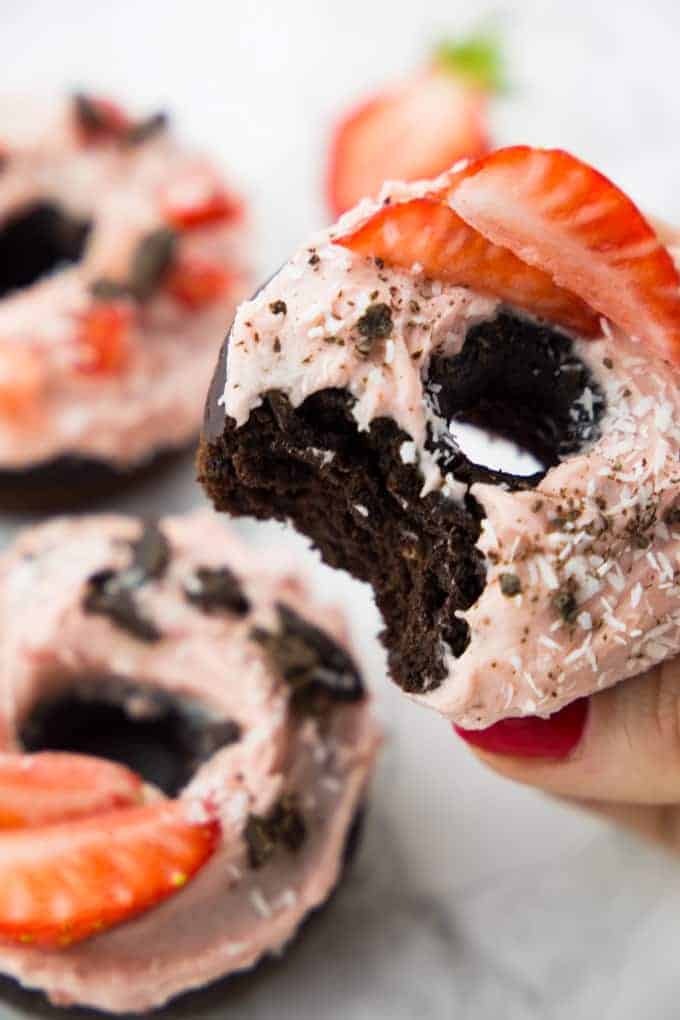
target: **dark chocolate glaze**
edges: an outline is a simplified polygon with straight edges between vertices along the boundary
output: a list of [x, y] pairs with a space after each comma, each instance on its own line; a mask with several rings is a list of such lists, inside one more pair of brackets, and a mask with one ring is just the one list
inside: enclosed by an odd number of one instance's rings
[[192, 439], [185, 447], [161, 449], [148, 460], [129, 469], [119, 468], [103, 460], [75, 455], [65, 455], [21, 469], [0, 469], [0, 510], [27, 513], [63, 512], [90, 506], [94, 503], [103, 502], [177, 465], [194, 450], [196, 440]]

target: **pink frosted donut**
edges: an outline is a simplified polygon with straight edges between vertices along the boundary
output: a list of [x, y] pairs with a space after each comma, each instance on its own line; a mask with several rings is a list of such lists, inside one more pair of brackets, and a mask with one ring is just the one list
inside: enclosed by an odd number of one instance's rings
[[91, 487], [99, 474], [121, 476], [163, 452], [184, 447], [194, 439], [200, 423], [201, 401], [225, 322], [246, 292], [249, 277], [244, 206], [210, 161], [176, 142], [163, 114], [137, 120], [107, 100], [82, 95], [52, 104], [9, 99], [0, 102], [0, 502], [17, 489], [27, 491], [39, 469], [41, 484], [65, 488], [79, 465], [78, 483]]
[[[200, 457], [200, 476], [217, 509], [292, 521], [315, 542], [331, 565], [343, 567], [375, 588], [393, 677], [410, 696], [465, 727], [478, 729], [510, 716], [549, 715], [575, 698], [598, 691], [680, 652], [680, 286], [672, 231], [654, 229], [614, 184], [566, 152], [518, 147], [500, 151], [431, 182], [386, 185], [378, 201], [366, 200], [295, 253], [282, 269], [237, 313], [209, 392]], [[458, 440], [460, 424], [482, 426], [523, 445], [540, 463], [527, 477], [476, 462]]]
[[[0, 693], [0, 752], [66, 750], [125, 760], [155, 784], [198, 816], [207, 811], [221, 823], [221, 839], [214, 854], [185, 888], [133, 919], [64, 949], [0, 943], [0, 970], [29, 987], [44, 990], [56, 1005], [80, 1004], [113, 1012], [140, 1012], [157, 1007], [178, 994], [251, 966], [290, 941], [307, 914], [325, 901], [340, 878], [345, 850], [372, 768], [380, 737], [347, 642], [344, 620], [338, 611], [314, 603], [290, 563], [246, 549], [206, 511], [183, 518], [167, 518], [154, 527], [126, 517], [63, 518], [22, 533], [0, 562], [0, 617], [3, 634], [3, 689]], [[7, 857], [0, 830], [0, 885]]]

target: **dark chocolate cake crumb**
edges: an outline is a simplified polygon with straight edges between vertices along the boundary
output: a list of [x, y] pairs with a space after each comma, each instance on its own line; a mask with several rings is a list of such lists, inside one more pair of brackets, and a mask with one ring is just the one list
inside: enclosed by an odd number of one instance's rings
[[144, 522], [140, 537], [130, 543], [133, 556], [131, 565], [131, 569], [140, 572], [143, 579], [157, 579], [163, 576], [169, 564], [171, 557], [171, 550], [170, 545], [165, 535], [155, 521], [149, 520]]
[[520, 579], [515, 573], [502, 573], [500, 576], [500, 587], [501, 591], [504, 596], [511, 597], [521, 593], [522, 588]]
[[383, 302], [370, 304], [356, 324], [362, 339], [356, 341], [356, 349], [365, 356], [370, 354], [376, 341], [390, 336], [393, 330], [392, 313], [389, 305]]
[[82, 605], [85, 612], [105, 616], [121, 628], [140, 640], [151, 643], [162, 639], [162, 634], [155, 624], [141, 613], [134, 598], [133, 589], [125, 584], [124, 576], [112, 570], [101, 570], [88, 579], [87, 586]]
[[245, 616], [250, 610], [250, 604], [236, 575], [227, 567], [217, 568], [199, 567], [185, 587], [185, 595], [188, 601], [198, 606], [205, 612], [216, 610], [225, 610], [239, 616]]
[[92, 282], [89, 289], [92, 296], [97, 300], [108, 301], [115, 300], [129, 296], [130, 292], [126, 283], [102, 277]]
[[666, 510], [664, 517], [664, 523], [670, 527], [680, 524], [680, 502]]
[[85, 93], [79, 92], [73, 96], [74, 107], [77, 120], [82, 130], [88, 135], [118, 134], [118, 127], [113, 121], [106, 107]]
[[86, 612], [106, 616], [113, 622], [139, 639], [148, 642], [154, 642], [162, 639], [162, 634], [156, 625], [141, 612], [135, 598], [135, 590], [148, 581], [162, 577], [170, 563], [171, 551], [167, 538], [155, 522], [145, 521], [139, 538], [129, 542], [132, 555], [130, 565], [120, 570], [106, 569], [100, 571], [89, 577], [82, 605]]
[[123, 141], [129, 145], [134, 146], [142, 144], [159, 134], [167, 128], [169, 118], [166, 112], [160, 111], [133, 124], [128, 128], [123, 137]]
[[552, 601], [555, 608], [565, 623], [573, 623], [576, 619], [578, 615], [578, 602], [574, 590], [569, 587], [562, 587], [554, 595]]
[[303, 817], [298, 808], [294, 795], [284, 794], [267, 817], [250, 814], [245, 827], [244, 834], [248, 849], [248, 856], [251, 867], [257, 869], [263, 866], [273, 855], [278, 846], [282, 846], [291, 852], [299, 851], [306, 838], [306, 825]]
[[251, 637], [263, 647], [272, 665], [282, 677], [294, 690], [292, 702], [295, 708], [313, 713], [324, 708], [324, 699], [344, 701], [359, 701], [364, 695], [363, 685], [356, 665], [347, 653], [319, 628], [305, 620], [289, 607], [280, 603], [276, 605], [279, 618], [279, 631], [273, 632], [257, 627], [251, 633]]
[[174, 258], [177, 238], [176, 232], [169, 228], [163, 227], [152, 231], [140, 240], [132, 256], [128, 285], [131, 293], [140, 301], [148, 299], [158, 287], [171, 265]]

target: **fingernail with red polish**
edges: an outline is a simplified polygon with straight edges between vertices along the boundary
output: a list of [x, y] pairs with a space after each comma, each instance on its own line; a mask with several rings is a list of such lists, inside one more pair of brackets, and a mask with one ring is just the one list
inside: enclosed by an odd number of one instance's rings
[[581, 740], [587, 717], [589, 698], [582, 698], [573, 702], [547, 719], [536, 717], [515, 718], [501, 721], [483, 730], [467, 730], [454, 725], [455, 731], [468, 743], [485, 751], [509, 756], [539, 758], [562, 759], [568, 756]]

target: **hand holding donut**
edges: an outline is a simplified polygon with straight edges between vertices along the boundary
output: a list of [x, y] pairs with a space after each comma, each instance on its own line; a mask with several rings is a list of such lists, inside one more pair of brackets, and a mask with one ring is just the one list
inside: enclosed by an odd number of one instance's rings
[[482, 731], [455, 729], [485, 763], [502, 775], [596, 811], [680, 853], [680, 662], [676, 657], [646, 673], [586, 699], [579, 699], [546, 720], [536, 717], [504, 720]]
[[[515, 146], [460, 165], [433, 181], [385, 186], [376, 203], [364, 202], [293, 259], [237, 316], [209, 403], [201, 457], [202, 480], [218, 509], [293, 519], [329, 560], [372, 584], [383, 618], [392, 676], [412, 698], [442, 713], [493, 768], [510, 777], [587, 805], [680, 850], [680, 598], [680, 379], [680, 288], [675, 233], [649, 221], [614, 183], [565, 151]], [[457, 444], [454, 425], [462, 420], [491, 429], [532, 452], [545, 469], [524, 478], [474, 463]]]

